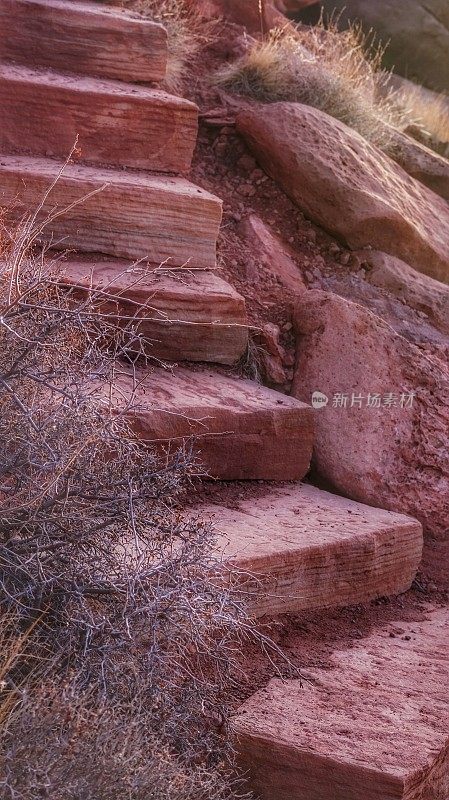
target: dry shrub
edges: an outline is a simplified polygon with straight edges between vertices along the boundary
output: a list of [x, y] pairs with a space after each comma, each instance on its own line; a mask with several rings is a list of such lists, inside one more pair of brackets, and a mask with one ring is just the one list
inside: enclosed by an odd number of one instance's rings
[[323, 21], [314, 27], [274, 29], [263, 42], [255, 42], [245, 56], [219, 73], [217, 79], [220, 84], [237, 92], [263, 102], [293, 101], [312, 106], [338, 119], [354, 129], [372, 143], [388, 151], [390, 144], [389, 125], [403, 129], [409, 120], [392, 96], [381, 97], [378, 88], [386, 79], [385, 73], [381, 71], [382, 49], [364, 35], [360, 27], [355, 25], [344, 31], [339, 31], [336, 22], [331, 20], [325, 28]]
[[[228, 582], [216, 581], [223, 568], [215, 554], [215, 533], [206, 521], [180, 513], [179, 503], [196, 469], [189, 452], [180, 451], [163, 460], [134, 439], [125, 419], [100, 401], [92, 385], [111, 386], [123, 360], [132, 364], [136, 353], [128, 350], [129, 333], [98, 311], [94, 295], [81, 303], [57, 286], [46, 254], [34, 246], [41, 226], [34, 215], [12, 230], [3, 224], [3, 255], [0, 272], [0, 493], [0, 608], [4, 620], [13, 619], [16, 633], [10, 639], [14, 659], [7, 657], [2, 670], [2, 717], [9, 719], [1, 741], [8, 771], [3, 798], [39, 798], [45, 785], [45, 797], [66, 797], [134, 800], [156, 796], [164, 800], [235, 797], [234, 789], [217, 777], [231, 756], [223, 732], [228, 710], [228, 691], [237, 681], [238, 655], [243, 641], [256, 635], [238, 591]], [[22, 647], [32, 629], [33, 649]], [[66, 679], [70, 689], [60, 688]]]
[[411, 84], [403, 86], [396, 91], [395, 98], [396, 102], [403, 105], [409, 114], [422, 129], [425, 135], [429, 137], [431, 145], [437, 149], [440, 144], [449, 156], [449, 99], [445, 94], [438, 95], [420, 86]]
[[217, 21], [206, 21], [194, 7], [183, 0], [121, 0], [121, 6], [146, 18], [163, 24], [167, 31], [168, 37], [168, 49], [167, 72], [164, 81], [164, 85], [167, 90], [173, 92], [182, 92], [185, 83], [194, 72], [201, 53], [215, 38]]
[[201, 764], [188, 766], [176, 757], [147, 726], [148, 719], [137, 699], [128, 707], [102, 700], [94, 705], [91, 697], [79, 693], [73, 686], [59, 687], [44, 685], [32, 693], [24, 693], [21, 703], [11, 715], [0, 742], [0, 759], [2, 764], [1, 793], [3, 800], [34, 800], [44, 797], [48, 800], [99, 800], [227, 800], [244, 797], [237, 789], [231, 793], [223, 775], [217, 769], [207, 769]]

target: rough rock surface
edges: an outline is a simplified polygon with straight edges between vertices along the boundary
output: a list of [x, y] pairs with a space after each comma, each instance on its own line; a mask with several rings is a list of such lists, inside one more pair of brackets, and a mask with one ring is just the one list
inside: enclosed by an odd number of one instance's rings
[[248, 339], [247, 319], [244, 300], [233, 287], [213, 272], [177, 270], [176, 274], [134, 266], [121, 262], [70, 262], [63, 263], [58, 279], [83, 296], [90, 294], [102, 312], [120, 320], [144, 339], [147, 353], [155, 358], [171, 361], [207, 361], [225, 364], [235, 364], [246, 350]]
[[273, 488], [261, 497], [239, 500], [237, 507], [229, 508], [219, 504], [201, 506], [201, 513], [212, 517], [223, 558], [243, 571], [245, 588], [252, 611], [257, 616], [360, 603], [380, 596], [396, 594], [408, 590], [420, 563], [422, 547], [422, 526], [413, 519], [353, 502], [305, 484]]
[[315, 391], [327, 395], [328, 403], [317, 410], [314, 458], [317, 471], [347, 496], [369, 504], [407, 513], [419, 519], [428, 531], [441, 537], [449, 535], [449, 371], [442, 362], [429, 359], [416, 347], [397, 334], [391, 327], [361, 306], [334, 295], [312, 290], [298, 302], [295, 318], [298, 335], [296, 368], [292, 394], [309, 403]]
[[165, 77], [167, 55], [167, 34], [163, 26], [141, 18], [126, 15], [119, 11], [98, 3], [68, 2], [61, 0], [0, 0], [0, 58], [31, 66], [92, 75], [126, 81], [146, 82], [159, 81]]
[[3, 64], [0, 68], [0, 104], [2, 108], [2, 124], [0, 134], [0, 148], [4, 153], [23, 152], [65, 159], [69, 154], [76, 140], [80, 159], [85, 162], [166, 172], [184, 172], [189, 169], [196, 140], [198, 110], [195, 104], [155, 89], [127, 85], [115, 81], [43, 71]]
[[265, 264], [279, 280], [282, 285], [294, 296], [302, 294], [306, 289], [301, 272], [299, 268], [281, 241], [256, 214], [249, 214], [238, 226], [239, 231], [254, 248], [259, 257], [263, 258]]
[[449, 161], [432, 150], [408, 136], [397, 131], [392, 131], [392, 157], [408, 174], [429, 188], [449, 203]]
[[375, 0], [320, 0], [323, 7], [331, 13], [336, 9], [342, 14], [342, 22], [356, 19], [361, 20], [367, 30], [373, 29], [383, 42], [388, 44], [385, 56], [387, 64], [403, 75], [438, 91], [449, 91], [449, 60], [447, 56], [449, 49], [449, 4], [444, 0]]
[[[214, 267], [216, 242], [221, 218], [221, 200], [183, 179], [143, 173], [68, 164], [43, 203], [42, 215], [46, 215], [56, 206], [67, 211], [47, 225], [43, 235], [52, 237], [52, 244], [60, 249], [73, 248], [82, 252], [99, 252], [108, 255], [133, 259], [145, 259], [156, 264], [167, 260], [167, 266]], [[63, 166], [60, 162], [44, 158], [17, 156], [0, 156], [0, 206], [6, 206], [12, 215], [22, 216], [23, 211], [35, 210]]]
[[367, 280], [373, 285], [386, 289], [403, 300], [409, 306], [425, 313], [433, 325], [444, 333], [449, 334], [449, 286], [419, 273], [407, 264], [396, 258], [377, 251], [367, 251], [356, 253], [360, 258], [361, 267], [366, 269]]
[[[114, 383], [113, 406], [116, 412], [125, 410], [133, 396], [134, 404], [132, 411], [126, 411], [135, 432], [143, 440], [161, 448], [173, 450], [192, 443], [206, 474], [221, 479], [301, 480], [309, 469], [313, 440], [313, 411], [308, 405], [247, 380], [210, 371], [194, 371], [179, 367], [173, 371], [158, 369], [148, 373], [139, 369], [134, 374], [124, 369]], [[109, 398], [108, 390], [102, 395], [102, 388], [97, 389], [106, 404]]]
[[397, 256], [421, 271], [439, 280], [449, 282], [449, 204], [407, 174], [404, 170], [342, 123], [313, 108], [293, 103], [274, 103], [244, 111], [237, 117], [237, 127], [264, 168], [309, 218], [337, 237], [351, 248], [371, 247]]
[[[393, 289], [382, 288], [369, 281], [369, 265], [361, 267], [359, 272], [328, 276], [321, 282], [321, 286], [312, 287], [336, 294], [351, 302], [356, 303], [366, 308], [389, 325], [401, 336], [416, 346], [425, 354], [433, 359], [441, 360], [442, 369], [446, 370], [449, 363], [449, 335], [437, 329], [425, 311], [414, 309], [406, 303], [400, 293], [395, 294]], [[362, 265], [366, 264], [365, 260], [361, 260]], [[437, 285], [446, 286], [435, 281]]]
[[333, 669], [307, 672], [310, 682], [272, 680], [268, 686], [251, 697], [240, 709], [232, 723], [243, 767], [248, 770], [252, 785], [261, 800], [407, 800], [445, 800], [449, 795], [449, 711], [446, 688], [449, 682], [448, 635], [449, 616], [447, 608], [432, 612], [424, 622], [400, 622], [386, 626], [350, 649], [337, 652], [332, 658]]

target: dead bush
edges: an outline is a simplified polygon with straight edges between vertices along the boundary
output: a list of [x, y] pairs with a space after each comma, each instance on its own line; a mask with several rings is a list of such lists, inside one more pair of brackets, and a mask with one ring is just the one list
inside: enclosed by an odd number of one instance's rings
[[148, 727], [148, 718], [140, 697], [127, 707], [104, 700], [94, 705], [88, 695], [82, 695], [72, 686], [43, 685], [34, 692], [24, 692], [20, 704], [12, 714], [0, 740], [0, 759], [3, 767], [0, 781], [1, 795], [4, 800], [35, 800], [44, 797], [48, 800], [100, 800], [234, 800], [244, 797], [236, 784], [230, 789], [231, 781], [217, 769], [207, 769], [201, 764], [185, 765]]
[[396, 102], [403, 105], [407, 112], [421, 128], [428, 144], [443, 155], [449, 157], [449, 98], [445, 95], [437, 95], [421, 86], [410, 84], [406, 86], [405, 82], [395, 93]]
[[[231, 755], [225, 736], [229, 688], [238, 684], [238, 656], [243, 640], [257, 636], [233, 581], [216, 580], [223, 568], [215, 552], [215, 534], [209, 523], [181, 512], [180, 503], [197, 468], [189, 453], [182, 450], [163, 460], [135, 440], [123, 416], [113, 412], [105, 399], [123, 360], [132, 365], [140, 348], [128, 349], [129, 332], [101, 312], [93, 294], [82, 303], [56, 285], [53, 262], [35, 245], [42, 225], [33, 215], [13, 229], [3, 223], [3, 249], [0, 273], [0, 495], [0, 609], [4, 619], [14, 619], [19, 639], [12, 637], [12, 647], [22, 654], [3, 668], [3, 756], [6, 766], [5, 797], [38, 798], [59, 796], [63, 785], [66, 798], [166, 798], [170, 800], [231, 797], [234, 789], [218, 778]], [[33, 649], [24, 659], [20, 646], [22, 633], [33, 629]], [[63, 680], [70, 682], [68, 690], [57, 689]], [[101, 401], [94, 387], [102, 383]]]
[[263, 102], [291, 101], [310, 105], [340, 120], [357, 131], [369, 141], [387, 151], [391, 142], [388, 125], [402, 129], [410, 122], [407, 113], [395, 101], [393, 95], [381, 96], [378, 85], [386, 81], [386, 75], [381, 70], [382, 50], [363, 35], [360, 27], [355, 26], [340, 32], [332, 19], [325, 27], [323, 22], [312, 28], [299, 27], [273, 30], [263, 42], [254, 42], [246, 55], [220, 72], [216, 79], [218, 83], [234, 91]]

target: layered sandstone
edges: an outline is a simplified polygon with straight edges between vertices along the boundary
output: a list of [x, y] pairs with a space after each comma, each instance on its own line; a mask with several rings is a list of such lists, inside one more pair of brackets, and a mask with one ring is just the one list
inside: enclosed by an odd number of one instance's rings
[[77, 75], [69, 75], [6, 64], [0, 64], [0, 102], [2, 109], [2, 124], [0, 132], [0, 149], [5, 153], [23, 152], [66, 159], [75, 142], [80, 160], [94, 164], [111, 164], [115, 166], [166, 172], [184, 172], [189, 169], [196, 140], [198, 110], [195, 104], [159, 90]]
[[240, 499], [231, 509], [220, 503], [200, 507], [202, 514], [212, 518], [224, 561], [242, 570], [242, 581], [252, 613], [256, 615], [285, 613], [364, 602], [380, 596], [397, 594], [409, 588], [420, 562], [422, 547], [422, 529], [420, 524], [411, 518], [356, 503], [305, 484], [272, 488], [261, 496]]
[[105, 5], [89, 2], [65, 2], [61, 0], [0, 0], [0, 58], [31, 66], [84, 74], [132, 82], [149, 82], [162, 80], [165, 76], [167, 57], [167, 33], [162, 25], [137, 17], [133, 17]]
[[125, 413], [137, 436], [145, 442], [164, 452], [173, 452], [181, 447], [193, 448], [200, 461], [203, 474], [226, 480], [252, 479], [271, 480], [297, 480], [303, 477], [309, 469], [313, 439], [313, 420], [310, 406], [248, 380], [207, 370], [194, 371], [182, 367], [171, 370], [155, 369], [149, 372], [142, 369], [133, 372], [124, 368], [116, 377], [112, 391], [112, 400], [108, 387], [92, 387], [98, 400], [115, 413]]
[[221, 200], [182, 178], [72, 164], [64, 165], [60, 162], [44, 158], [0, 155], [0, 205], [8, 207], [10, 215], [17, 217], [40, 206], [39, 220], [52, 216], [42, 233], [42, 238], [51, 240], [54, 247], [65, 249], [73, 248], [82, 252], [99, 252], [108, 255], [133, 259], [145, 259], [154, 263], [166, 262], [169, 267], [186, 266], [200, 268], [215, 267], [215, 250], [221, 217]]
[[116, 321], [129, 331], [130, 345], [138, 337], [139, 343], [150, 357], [171, 361], [185, 360], [235, 364], [244, 353], [248, 342], [248, 324], [244, 299], [233, 287], [213, 272], [200, 270], [193, 271], [179, 270], [174, 273], [161, 270], [151, 270], [142, 265], [132, 265], [125, 262], [81, 262], [67, 261], [59, 268], [58, 280], [82, 298], [90, 297], [98, 309], [112, 322]]

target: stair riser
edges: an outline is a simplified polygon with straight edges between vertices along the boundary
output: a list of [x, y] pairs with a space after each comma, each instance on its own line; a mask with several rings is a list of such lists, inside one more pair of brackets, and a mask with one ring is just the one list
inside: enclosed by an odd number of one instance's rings
[[49, 73], [36, 73], [26, 77], [14, 75], [14, 70], [0, 70], [0, 103], [2, 110], [2, 125], [0, 131], [0, 148], [5, 152], [17, 152], [18, 148], [24, 147], [26, 153], [65, 159], [71, 151], [76, 139], [80, 160], [88, 163], [166, 172], [184, 172], [189, 169], [197, 135], [197, 109], [194, 104], [156, 92], [148, 92], [148, 97], [132, 97], [132, 87], [129, 92], [109, 91], [103, 82], [85, 79], [78, 81], [60, 75], [57, 80]]
[[[304, 549], [288, 555], [279, 552], [279, 557], [274, 556], [268, 560], [265, 569], [261, 563], [254, 565], [243, 557], [233, 559], [233, 564], [244, 573], [243, 583], [251, 613], [256, 617], [351, 605], [370, 601], [379, 597], [401, 594], [410, 588], [419, 566], [422, 552], [422, 537], [410, 526], [402, 530], [386, 530], [364, 541], [339, 543], [327, 548]], [[247, 576], [254, 575], [254, 580]]]
[[158, 359], [174, 362], [181, 361], [204, 362], [228, 365], [235, 365], [245, 352], [248, 341], [248, 334], [245, 328], [213, 324], [167, 323], [147, 319], [137, 326], [137, 333], [144, 337], [145, 341], [150, 343], [145, 349], [148, 356]]
[[[219, 322], [191, 322], [187, 319], [183, 320], [184, 310], [180, 307], [174, 321], [165, 319], [166, 313], [162, 309], [160, 315], [155, 314], [154, 304], [150, 299], [148, 304], [153, 310], [139, 311], [135, 304], [121, 298], [117, 300], [108, 300], [97, 305], [99, 312], [106, 315], [112, 324], [117, 324], [132, 331], [128, 337], [129, 348], [137, 348], [141, 350], [142, 343], [148, 357], [174, 362], [182, 361], [207, 362], [228, 365], [233, 365], [244, 355], [248, 342], [248, 330], [244, 322], [244, 315], [229, 324]], [[73, 296], [82, 298], [86, 296], [85, 292], [75, 289]], [[217, 308], [217, 318], [221, 317]]]
[[254, 382], [231, 375], [204, 369], [194, 371], [180, 366], [172, 371], [160, 369], [131, 371], [124, 368], [116, 375], [112, 391], [108, 385], [92, 384], [92, 393], [98, 403], [115, 414], [124, 414], [136, 435], [142, 442], [164, 453], [173, 453], [185, 446], [198, 456], [200, 473], [216, 478], [227, 479], [293, 480], [302, 478], [309, 469], [313, 443], [313, 408], [266, 388]]
[[100, 312], [110, 317], [112, 324], [119, 324], [130, 332], [129, 341], [137, 334], [141, 337], [138, 343], [139, 351], [144, 347], [149, 356], [167, 361], [202, 361], [231, 365], [237, 362], [246, 350], [248, 339], [248, 322], [244, 298], [215, 272], [205, 270], [168, 272], [129, 266], [128, 262], [86, 261], [80, 262], [68, 260], [57, 267], [56, 277], [60, 284], [68, 288], [73, 298], [92, 301]]
[[309, 471], [313, 438], [312, 416], [304, 413], [299, 421], [295, 413], [288, 412], [275, 418], [267, 412], [252, 416], [246, 415], [241, 424], [239, 419], [221, 419], [218, 413], [201, 423], [185, 417], [155, 411], [150, 414], [133, 414], [129, 421], [137, 436], [164, 454], [168, 451], [174, 452], [182, 446], [192, 447], [194, 454], [198, 456], [202, 474], [209, 477], [222, 480], [265, 480], [280, 481], [300, 480]]
[[[134, 185], [129, 180], [107, 184], [108, 176], [105, 172], [99, 173], [98, 178], [84, 175], [78, 177], [69, 169], [61, 177], [44, 204], [41, 217], [55, 206], [62, 209], [83, 198], [90, 192], [103, 188], [52, 222], [44, 231], [42, 239], [51, 239], [53, 247], [64, 250], [73, 248], [81, 252], [99, 253], [132, 259], [145, 259], [156, 264], [167, 261], [170, 267], [183, 266], [207, 268], [215, 267], [215, 246], [221, 219], [221, 204], [209, 195], [192, 187], [187, 191], [177, 191], [177, 181], [165, 179], [163, 190], [149, 180], [147, 187], [142, 180]], [[50, 172], [33, 171], [25, 162], [19, 169], [0, 158], [0, 205], [10, 207], [10, 214], [17, 217], [37, 207], [50, 184], [52, 177]]]
[[117, 12], [108, 12], [100, 6], [41, 0], [0, 0], [0, 58], [15, 61], [22, 64], [133, 82], [149, 82], [162, 80], [165, 76], [167, 55], [167, 37], [165, 29], [160, 25], [137, 19], [128, 18]]

